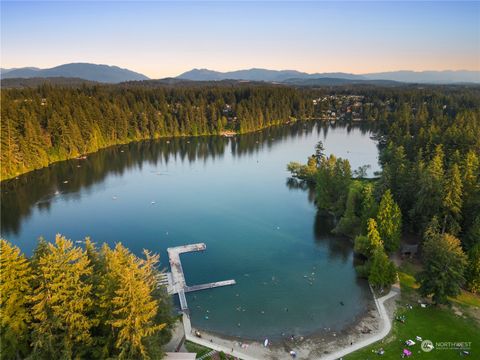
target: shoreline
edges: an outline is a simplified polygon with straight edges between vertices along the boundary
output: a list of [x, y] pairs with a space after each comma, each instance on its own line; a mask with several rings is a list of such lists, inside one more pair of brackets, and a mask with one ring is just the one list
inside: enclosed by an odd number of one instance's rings
[[[79, 160], [83, 160], [87, 159], [87, 156], [112, 147], [126, 145], [138, 142], [162, 140], [185, 138], [196, 138], [212, 136], [230, 138], [240, 135], [253, 133], [277, 126], [291, 125], [293, 123], [300, 121], [316, 121], [314, 120], [322, 121], [322, 119], [310, 118], [298, 119], [290, 120], [287, 122], [279, 124], [273, 124], [268, 126], [264, 126], [253, 130], [243, 132], [239, 132], [232, 130], [225, 130], [220, 133], [190, 135], [168, 135], [150, 138], [126, 140], [127, 141], [121, 141], [117, 143], [104, 146], [94, 151], [87, 152], [63, 159], [59, 159], [48, 163], [48, 165], [42, 167], [30, 169], [5, 178], [0, 178], [0, 183], [11, 180], [15, 180], [20, 176], [39, 170], [43, 169], [60, 162], [78, 159]], [[224, 135], [226, 133], [229, 135]]]
[[[367, 304], [366, 308], [354, 317], [352, 321], [349, 322], [339, 329], [329, 328], [319, 328], [304, 334], [294, 334], [296, 342], [308, 341], [310, 339], [327, 338], [338, 339], [340, 334], [348, 333], [358, 326], [365, 323], [365, 319], [372, 317], [372, 312], [376, 312], [375, 302], [372, 297]], [[219, 332], [198, 327], [192, 324], [191, 328], [198, 331], [202, 334], [207, 334], [217, 338], [235, 342], [252, 343], [256, 342], [260, 344], [266, 339], [244, 337], [240, 336], [226, 334]], [[267, 336], [269, 343], [279, 344], [280, 343], [290, 342], [291, 333], [285, 333], [280, 335]]]
[[[291, 359], [290, 350], [295, 351], [298, 359], [335, 359], [382, 339], [390, 332], [393, 315], [396, 307], [395, 297], [399, 294], [399, 290], [393, 288], [390, 292], [381, 298], [377, 299], [372, 292], [372, 300], [367, 309], [350, 324], [341, 330], [336, 331], [321, 329], [307, 336], [298, 336], [291, 340], [288, 336], [269, 343], [269, 347], [264, 347], [262, 342], [249, 340], [202, 330], [191, 326], [188, 314], [183, 316], [184, 322], [183, 326], [187, 340], [246, 360], [255, 359]], [[194, 335], [195, 331], [199, 331], [203, 337], [199, 338]]]
[[[328, 122], [328, 120], [317, 118], [306, 118], [304, 119], [291, 119], [284, 123], [276, 124], [265, 126], [252, 130], [243, 132], [231, 131], [224, 131], [219, 133], [192, 135], [168, 135], [151, 138], [127, 140], [113, 144], [107, 145], [96, 150], [95, 151], [87, 152], [63, 159], [59, 159], [51, 162], [47, 165], [42, 167], [30, 169], [4, 178], [0, 178], [0, 185], [2, 182], [18, 180], [16, 179], [23, 175], [47, 168], [52, 165], [58, 163], [77, 159], [80, 160], [85, 160], [88, 156], [109, 148], [140, 142], [151, 141], [174, 139], [187, 138], [197, 138], [213, 136], [215, 137], [232, 138], [242, 135], [250, 134], [272, 128], [279, 126], [288, 126], [300, 121], [309, 122], [313, 121]], [[228, 133], [227, 137], [224, 133]]]

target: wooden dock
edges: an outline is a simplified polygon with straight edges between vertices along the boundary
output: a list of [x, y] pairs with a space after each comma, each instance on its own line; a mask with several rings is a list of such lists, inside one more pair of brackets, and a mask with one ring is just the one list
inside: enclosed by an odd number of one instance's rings
[[169, 257], [171, 272], [166, 273], [158, 277], [159, 286], [163, 286], [167, 283], [167, 290], [169, 294], [178, 294], [182, 316], [182, 321], [185, 339], [203, 346], [209, 347], [217, 351], [221, 351], [229, 354], [239, 359], [248, 360], [256, 360], [256, 359], [241, 352], [222, 345], [216, 344], [204, 338], [197, 337], [198, 332], [193, 330], [191, 324], [189, 311], [185, 293], [195, 291], [200, 291], [222, 286], [227, 286], [236, 284], [235, 280], [231, 280], [221, 281], [204, 284], [189, 286], [186, 283], [182, 266], [179, 255], [183, 253], [195, 251], [203, 251], [207, 249], [205, 243], [200, 243], [170, 248], [167, 249]]
[[236, 284], [235, 280], [228, 280], [215, 282], [204, 284], [189, 286], [186, 283], [184, 272], [180, 259], [180, 254], [195, 251], [205, 251], [207, 246], [203, 243], [198, 243], [169, 248], [167, 249], [171, 270], [169, 273], [162, 273], [158, 278], [158, 282], [159, 286], [167, 286], [167, 290], [169, 294], [178, 294], [180, 302], [181, 309], [184, 313], [188, 313], [188, 308], [185, 293], [189, 292], [205, 290], [223, 286], [227, 286]]
[[233, 285], [237, 284], [235, 280], [227, 280], [223, 281], [215, 282], [204, 284], [190, 286], [186, 286], [184, 289], [185, 292], [199, 291], [202, 290], [209, 289], [217, 287], [232, 285]]

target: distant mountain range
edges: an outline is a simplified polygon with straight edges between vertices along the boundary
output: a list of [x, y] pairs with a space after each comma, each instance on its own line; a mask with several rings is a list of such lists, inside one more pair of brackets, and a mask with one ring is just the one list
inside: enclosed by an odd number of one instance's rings
[[322, 77], [331, 78], [355, 80], [360, 80], [365, 79], [358, 75], [343, 73], [334, 73], [310, 74], [294, 70], [273, 70], [253, 68], [253, 69], [233, 71], [229, 72], [221, 72], [204, 69], [194, 69], [177, 76], [177, 78], [196, 81], [215, 81], [228, 79], [233, 80], [259, 81], [276, 82], [283, 82], [289, 79], [295, 79], [318, 78]]
[[[423, 71], [419, 72], [411, 71], [398, 71], [362, 74], [353, 74], [340, 72], [330, 73], [315, 73], [311, 74], [294, 70], [274, 70], [255, 68], [228, 72], [221, 72], [205, 69], [194, 69], [179, 75], [174, 79], [186, 81], [213, 81], [228, 80], [269, 82], [303, 86], [311, 86], [357, 84], [390, 85], [394, 86], [403, 83], [419, 83], [442, 84], [469, 83], [480, 83], [480, 71]], [[75, 78], [76, 83], [80, 79], [104, 83], [116, 83], [149, 80], [147, 76], [130, 70], [108, 65], [100, 65], [88, 63], [70, 63], [46, 69], [42, 69], [34, 67], [29, 67], [10, 69], [0, 69], [1, 79], [22, 78], [20, 79], [34, 78], [38, 79], [59, 77], [66, 78]]]
[[354, 81], [358, 83], [376, 81], [387, 81], [413, 83], [449, 84], [456, 83], [480, 83], [480, 71], [423, 71], [419, 72], [413, 71], [397, 71], [378, 73], [361, 74], [361, 75], [346, 73], [315, 73], [311, 74], [292, 70], [273, 70], [252, 68], [254, 69], [226, 72], [221, 72], [204, 69], [194, 69], [177, 76], [181, 79], [197, 81], [206, 81], [230, 79], [235, 80], [260, 81], [300, 84], [304, 80], [310, 80], [305, 83], [322, 83], [321, 79], [331, 79], [323, 83], [331, 83], [332, 79], [350, 80], [349, 81], [332, 81], [342, 83], [351, 83]]
[[33, 67], [29, 67], [13, 69], [0, 69], [2, 79], [15, 78], [49, 78], [53, 77], [74, 78], [78, 78], [86, 80], [107, 83], [118, 83], [127, 81], [144, 80], [148, 80], [149, 78], [142, 74], [115, 66], [91, 64], [89, 63], [70, 63], [46, 69], [41, 69]]
[[389, 80], [350, 79], [346, 78], [324, 77], [318, 77], [314, 78], [296, 78], [288, 79], [282, 82], [282, 84], [300, 86], [331, 86], [354, 85], [365, 85], [388, 86], [398, 86], [405, 85], [406, 83], [397, 81]]

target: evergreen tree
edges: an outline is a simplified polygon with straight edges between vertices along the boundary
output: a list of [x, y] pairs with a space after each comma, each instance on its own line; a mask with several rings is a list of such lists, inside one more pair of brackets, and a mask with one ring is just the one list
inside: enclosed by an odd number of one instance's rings
[[341, 216], [345, 210], [345, 206], [351, 181], [351, 170], [349, 162], [340, 158], [337, 159], [334, 155], [331, 155], [327, 158], [323, 158], [318, 169], [316, 182], [317, 204], [318, 207], [337, 216]]
[[112, 318], [105, 317], [103, 309], [103, 300], [101, 296], [102, 292], [102, 286], [105, 276], [105, 264], [104, 259], [100, 254], [96, 247], [94, 242], [88, 237], [85, 240], [85, 254], [92, 269], [91, 275], [86, 279], [86, 283], [91, 287], [90, 295], [94, 305], [88, 313], [89, 318], [95, 322], [90, 331], [92, 338], [92, 343], [88, 348], [88, 357], [93, 358], [103, 359], [111, 357], [111, 353], [108, 347], [109, 340], [113, 335], [111, 332], [111, 327], [105, 323]]
[[23, 161], [19, 146], [19, 139], [20, 135], [13, 122], [9, 117], [2, 116], [2, 119], [0, 123], [0, 134], [1, 132], [0, 140], [1, 142], [0, 146], [2, 151], [0, 151], [1, 167], [1, 171], [2, 179], [7, 177], [16, 175], [23, 170]]
[[464, 238], [464, 242], [465, 246], [466, 249], [470, 249], [476, 245], [480, 243], [480, 214], [478, 214], [474, 219], [472, 225], [468, 228]]
[[43, 237], [37, 238], [37, 245], [33, 251], [33, 255], [30, 259], [30, 264], [32, 268], [34, 274], [32, 282], [32, 287], [35, 288], [39, 286], [41, 278], [38, 276], [39, 272], [39, 265], [40, 259], [48, 254], [49, 250], [49, 244]]
[[444, 167], [443, 163], [444, 159], [444, 153], [441, 146], [436, 146], [435, 154], [425, 170], [421, 173], [419, 181], [420, 186], [415, 207], [415, 212], [421, 223], [424, 227], [433, 216], [440, 215], [442, 205], [444, 173]]
[[287, 166], [287, 170], [291, 173], [293, 177], [307, 182], [313, 184], [316, 182], [317, 170], [316, 160], [314, 156], [310, 156], [308, 159], [307, 165], [303, 165], [299, 163], [295, 162], [290, 162]]
[[435, 215], [430, 221], [426, 227], [425, 231], [423, 235], [423, 239], [422, 239], [424, 242], [430, 239], [437, 237], [441, 234], [441, 227], [437, 217]]
[[375, 249], [375, 250], [370, 261], [369, 274], [368, 279], [371, 285], [375, 287], [383, 288], [390, 285], [394, 283], [396, 278], [396, 271], [395, 266], [391, 260], [390, 261], [388, 257], [383, 249], [380, 247]]
[[[480, 222], [475, 227], [474, 223], [479, 216], [480, 202], [480, 161], [475, 151], [470, 150], [466, 155], [461, 167], [462, 172], [463, 194], [461, 216], [462, 214], [462, 228], [466, 234], [471, 233], [471, 229], [477, 227], [478, 231], [476, 238], [480, 240]], [[463, 242], [463, 243], [467, 249], [473, 244], [471, 236], [467, 235]]]
[[378, 205], [375, 200], [374, 193], [374, 186], [370, 183], [368, 183], [363, 186], [362, 193], [362, 200], [360, 214], [360, 221], [362, 228], [362, 233], [365, 233], [369, 230], [367, 229], [368, 223], [368, 219], [372, 218], [376, 218], [376, 216], [378, 209]]
[[96, 323], [94, 319], [90, 319], [88, 315], [93, 304], [91, 296], [91, 285], [87, 283], [87, 278], [93, 273], [85, 252], [80, 248], [74, 247], [72, 242], [57, 234], [54, 244], [48, 244], [48, 252], [39, 258], [35, 276], [39, 284], [34, 290], [32, 312], [34, 321], [33, 326], [33, 338], [34, 356], [42, 358], [59, 358], [63, 359], [80, 358], [84, 356], [88, 348], [92, 344], [91, 329]]
[[468, 255], [468, 264], [466, 274], [467, 286], [468, 290], [474, 293], [480, 293], [480, 242], [479, 242], [469, 250]]
[[436, 234], [426, 239], [423, 247], [424, 265], [424, 269], [420, 276], [420, 291], [423, 296], [432, 296], [433, 301], [438, 304], [446, 303], [449, 296], [454, 297], [460, 293], [461, 286], [465, 283], [464, 275], [467, 263], [467, 258], [460, 246], [460, 240], [449, 234]]
[[25, 358], [30, 351], [29, 344], [30, 337], [29, 332], [29, 327], [31, 322], [30, 305], [32, 271], [27, 259], [21, 254], [20, 249], [4, 240], [0, 238], [0, 294], [1, 352], [1, 359], [12, 359]]
[[122, 359], [143, 358], [149, 358], [150, 353], [159, 350], [145, 346], [152, 343], [147, 340], [165, 327], [165, 323], [156, 323], [157, 314], [160, 304], [152, 295], [157, 286], [155, 265], [158, 261], [158, 256], [153, 256], [146, 252], [146, 259], [142, 260], [136, 257], [119, 243], [113, 251], [104, 245], [102, 251], [105, 258], [106, 274], [103, 286], [102, 303], [107, 318], [112, 318], [106, 321], [112, 328], [113, 336], [111, 340], [118, 357]]
[[315, 149], [315, 157], [317, 166], [320, 166], [321, 162], [325, 157], [325, 148], [322, 141], [319, 141], [316, 146]]
[[444, 185], [444, 195], [443, 199], [444, 219], [442, 232], [447, 231], [455, 235], [459, 233], [460, 229], [462, 202], [462, 184], [459, 167], [454, 163], [449, 172]]
[[376, 250], [379, 249], [384, 250], [383, 242], [377, 229], [377, 224], [375, 219], [368, 219], [368, 231], [367, 235], [360, 235], [355, 238], [354, 247], [355, 252], [359, 253], [363, 255], [368, 258], [371, 258]]
[[346, 208], [344, 213], [342, 217], [335, 228], [334, 228], [333, 232], [337, 234], [342, 234], [353, 238], [358, 235], [362, 233], [362, 225], [360, 216], [362, 201], [362, 192], [363, 188], [362, 183], [358, 181], [353, 181], [350, 187], [346, 203]]
[[377, 217], [378, 230], [381, 238], [384, 242], [385, 250], [390, 253], [395, 251], [399, 248], [402, 224], [402, 218], [400, 209], [396, 202], [394, 201], [390, 190], [387, 190], [382, 197], [378, 210]]

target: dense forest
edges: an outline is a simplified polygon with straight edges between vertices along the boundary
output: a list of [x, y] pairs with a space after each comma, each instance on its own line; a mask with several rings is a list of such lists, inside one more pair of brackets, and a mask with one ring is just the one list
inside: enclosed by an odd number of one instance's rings
[[[479, 89], [465, 87], [385, 88], [350, 86], [334, 88], [298, 88], [260, 83], [248, 83], [225, 81], [216, 83], [190, 82], [146, 81], [115, 85], [44, 83], [38, 86], [21, 88], [3, 88], [1, 95], [1, 166], [0, 179], [4, 180], [32, 170], [44, 167], [54, 162], [77, 157], [113, 145], [163, 137], [215, 135], [226, 132], [245, 133], [302, 119], [340, 120], [349, 122], [364, 120], [377, 125], [385, 132], [391, 131], [397, 134], [408, 124], [417, 124], [413, 131], [417, 131], [425, 114], [424, 107], [435, 120], [433, 124], [439, 130], [437, 122], [447, 127], [444, 117], [451, 119], [458, 112], [478, 105]], [[398, 124], [390, 127], [392, 115], [399, 118]], [[428, 142], [423, 131], [416, 141]], [[411, 99], [410, 115], [400, 104], [408, 105]], [[438, 102], [447, 108], [436, 106]]]
[[361, 168], [353, 172], [347, 160], [325, 155], [322, 143], [318, 144], [314, 155], [310, 157], [307, 164], [289, 163], [288, 168], [296, 178], [314, 185], [316, 190], [316, 202], [319, 209], [334, 216], [337, 221], [333, 232], [354, 238], [355, 250], [364, 260], [363, 265], [358, 267], [359, 273], [367, 278], [375, 285], [383, 286], [394, 281], [393, 267], [386, 256], [398, 250], [402, 233], [421, 239], [422, 259], [425, 265], [420, 282], [423, 295], [432, 295], [435, 302], [444, 303], [449, 296], [456, 296], [462, 286], [473, 292], [480, 292], [480, 96], [467, 90], [454, 93], [442, 92], [408, 91], [398, 92], [377, 90], [368, 95], [376, 102], [379, 116], [375, 121], [375, 133], [379, 142], [381, 171], [377, 179], [365, 179], [365, 169]]
[[170, 299], [163, 287], [158, 287], [157, 274], [158, 256], [145, 251], [144, 258], [136, 257], [120, 244], [112, 248], [105, 244], [99, 249], [88, 237], [83, 243], [84, 247], [80, 247], [58, 234], [53, 244], [41, 239], [32, 257], [28, 258], [17, 247], [0, 238], [0, 270], [2, 275], [0, 280], [1, 336], [2, 351], [0, 359], [111, 359], [137, 359], [160, 358], [162, 354], [162, 345], [169, 340], [172, 321]]
[[7, 179], [28, 171], [46, 166], [53, 162], [77, 157], [111, 145], [170, 136], [196, 136], [222, 133], [227, 130], [239, 133], [244, 133], [313, 116], [313, 104], [305, 92], [286, 87], [258, 85], [254, 86], [242, 85], [234, 86], [184, 87], [130, 85], [114, 86], [98, 85], [90, 86], [85, 84], [76, 88], [45, 84], [36, 88], [14, 89], [3, 90], [1, 96], [1, 148], [1, 179]]

